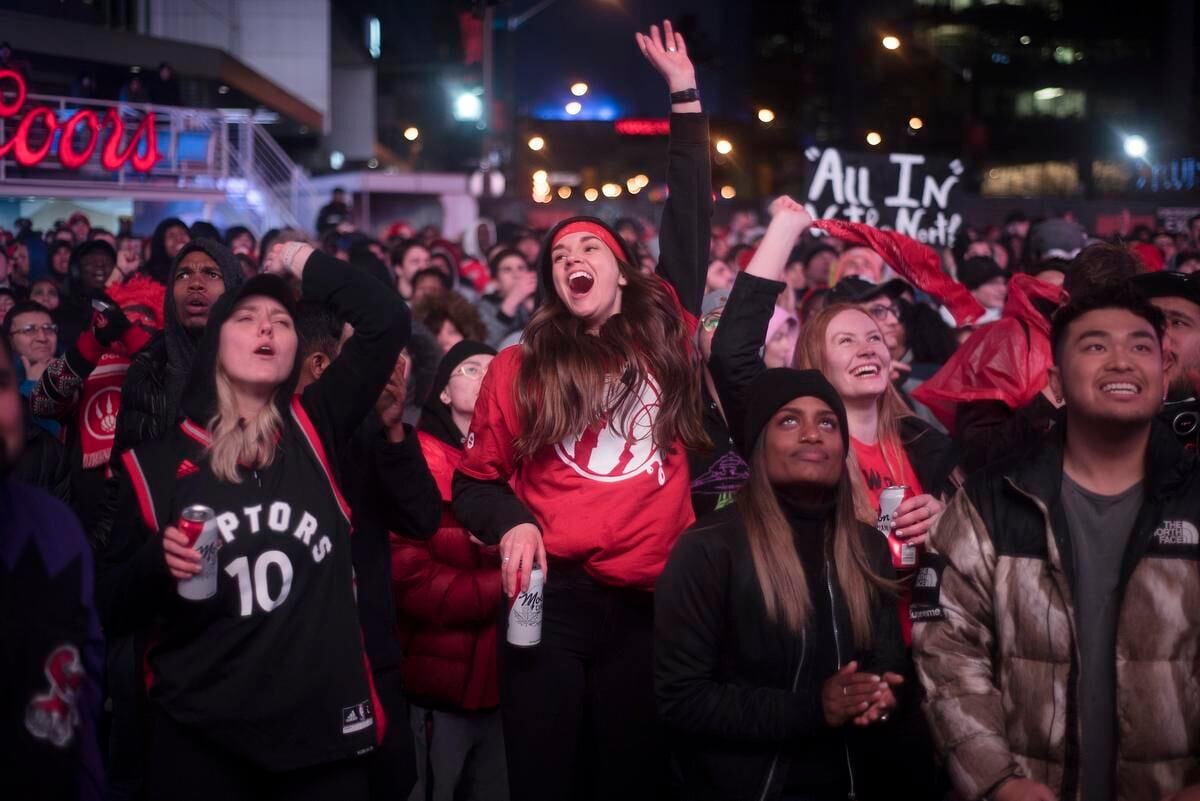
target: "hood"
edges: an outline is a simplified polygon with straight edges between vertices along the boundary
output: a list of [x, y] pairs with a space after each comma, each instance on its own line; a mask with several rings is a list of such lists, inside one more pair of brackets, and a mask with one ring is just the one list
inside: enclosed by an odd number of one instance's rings
[[[190, 253], [202, 251], [215, 261], [223, 274], [226, 291], [225, 296], [235, 294], [245, 280], [237, 258], [226, 247], [215, 241], [206, 239], [198, 239], [190, 242], [182, 248], [164, 273], [165, 284], [168, 288], [164, 301], [164, 335], [168, 355], [166, 385], [169, 408], [178, 409], [196, 353], [200, 337], [188, 331], [178, 317], [171, 289], [178, 264]], [[213, 314], [217, 311], [214, 305]]]
[[[497, 242], [495, 225], [490, 219], [480, 218], [473, 224], [468, 226], [462, 237], [462, 249], [468, 257], [487, 263], [487, 250]], [[487, 240], [488, 244], [486, 248], [482, 243], [483, 238]]]
[[188, 226], [181, 219], [172, 217], [164, 220], [158, 224], [153, 233], [151, 240], [150, 256], [144, 268], [152, 277], [168, 286], [168, 272], [174, 266], [167, 255], [165, 247], [165, 232], [172, 227], [181, 227], [188, 231]]
[[449, 406], [441, 401], [439, 396], [449, 382], [451, 372], [461, 363], [472, 356], [481, 355], [496, 356], [496, 350], [483, 343], [467, 340], [463, 340], [452, 347], [440, 361], [426, 401], [423, 407], [419, 428], [457, 449], [462, 449], [464, 437], [454, 422]]
[[[186, 417], [201, 426], [205, 426], [217, 411], [217, 399], [215, 377], [221, 327], [231, 315], [237, 303], [245, 297], [262, 294], [279, 300], [295, 318], [295, 297], [282, 278], [271, 274], [261, 274], [243, 285], [227, 290], [213, 306], [203, 334], [196, 346], [195, 353], [187, 378], [185, 392], [179, 407]], [[298, 383], [300, 360], [298, 350], [290, 374], [276, 394], [275, 403], [286, 418], [288, 405]]]
[[1063, 288], [1038, 280], [1032, 275], [1021, 273], [1013, 276], [1009, 283], [1008, 295], [1001, 316], [1022, 320], [1030, 326], [1043, 332], [1047, 337], [1050, 333], [1050, 318], [1055, 310], [1068, 300]]
[[620, 237], [614, 229], [601, 219], [589, 216], [574, 216], [561, 221], [552, 228], [546, 235], [543, 240], [537, 263], [540, 281], [538, 297], [543, 299], [548, 292], [553, 292], [552, 272], [550, 255], [551, 245], [560, 230], [570, 224], [577, 222], [585, 222], [597, 225], [605, 229], [621, 247], [619, 258], [631, 265], [638, 265], [637, 261], [629, 251], [627, 243]]

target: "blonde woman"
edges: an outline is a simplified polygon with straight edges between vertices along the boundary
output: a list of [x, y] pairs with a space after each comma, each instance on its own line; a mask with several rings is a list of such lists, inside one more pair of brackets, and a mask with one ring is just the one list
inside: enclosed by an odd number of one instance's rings
[[[349, 510], [335, 480], [340, 451], [383, 389], [411, 328], [406, 306], [390, 293], [379, 293], [374, 279], [298, 242], [273, 248], [264, 273], [221, 297], [212, 310], [182, 401], [185, 418], [169, 435], [123, 454], [131, 510], [103, 549], [98, 594], [108, 636], [135, 634], [148, 644], [145, 657], [151, 712], [146, 784], [148, 797], [180, 799], [366, 799], [366, 753], [382, 739], [385, 722], [375, 696], [356, 615], [351, 563]], [[293, 287], [284, 277], [300, 282], [304, 299], [326, 303], [355, 327], [339, 358], [299, 396], [294, 394], [298, 370]], [[176, 584], [201, 574], [202, 558], [176, 526], [184, 509], [197, 504], [213, 510], [217, 532], [211, 596], [191, 601], [176, 591]]]

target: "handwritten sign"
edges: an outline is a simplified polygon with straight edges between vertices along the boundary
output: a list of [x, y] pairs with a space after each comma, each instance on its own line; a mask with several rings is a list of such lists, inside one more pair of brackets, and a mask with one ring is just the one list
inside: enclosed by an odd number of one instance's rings
[[833, 148], [812, 148], [807, 149], [804, 156], [813, 164], [805, 196], [805, 208], [815, 219], [840, 219], [893, 229], [928, 245], [949, 246], [962, 224], [962, 216], [953, 209], [957, 205], [959, 182], [964, 169], [960, 160], [947, 161], [909, 153], [875, 154], [845, 153]]

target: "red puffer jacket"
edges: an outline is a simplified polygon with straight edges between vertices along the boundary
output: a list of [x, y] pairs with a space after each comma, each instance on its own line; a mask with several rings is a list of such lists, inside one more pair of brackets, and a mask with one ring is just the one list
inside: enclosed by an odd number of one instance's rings
[[474, 711], [495, 708], [499, 704], [497, 681], [497, 616], [502, 597], [498, 549], [475, 545], [450, 510], [452, 476], [462, 457], [462, 452], [421, 431], [418, 436], [427, 464], [445, 500], [439, 531], [426, 543], [391, 536], [391, 565], [401, 639], [405, 650], [401, 671], [406, 692], [418, 704]]

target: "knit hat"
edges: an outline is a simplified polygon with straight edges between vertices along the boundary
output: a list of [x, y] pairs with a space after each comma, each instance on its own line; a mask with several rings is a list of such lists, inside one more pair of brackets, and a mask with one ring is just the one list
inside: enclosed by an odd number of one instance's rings
[[848, 276], [838, 281], [829, 291], [830, 297], [830, 303], [849, 303], [853, 304], [864, 303], [881, 296], [886, 296], [894, 300], [898, 299], [904, 292], [910, 289], [907, 283], [901, 279], [893, 279], [881, 284], [872, 283], [858, 276]]
[[838, 393], [825, 377], [818, 370], [798, 370], [790, 368], [774, 368], [763, 371], [749, 384], [746, 394], [748, 401], [745, 413], [744, 440], [742, 451], [749, 460], [760, 434], [774, 414], [787, 403], [799, 397], [815, 397], [824, 401], [837, 416], [844, 450], [849, 451], [849, 433], [845, 407]]
[[958, 268], [957, 277], [959, 281], [970, 290], [974, 290], [997, 278], [1006, 278], [1009, 274], [990, 257], [973, 257], [965, 260]]
[[1029, 236], [1030, 249], [1037, 260], [1043, 260], [1049, 258], [1073, 259], [1086, 244], [1086, 231], [1077, 223], [1059, 217], [1042, 221], [1031, 228]]
[[702, 299], [700, 319], [701, 319], [723, 308], [728, 300], [732, 290], [728, 289], [720, 289], [707, 293]]
[[462, 448], [463, 435], [458, 429], [447, 405], [441, 401], [440, 396], [450, 380], [451, 374], [459, 365], [473, 356], [481, 355], [496, 356], [496, 351], [486, 344], [470, 340], [462, 340], [451, 348], [441, 359], [421, 415], [419, 429], [428, 433], [456, 448]]

